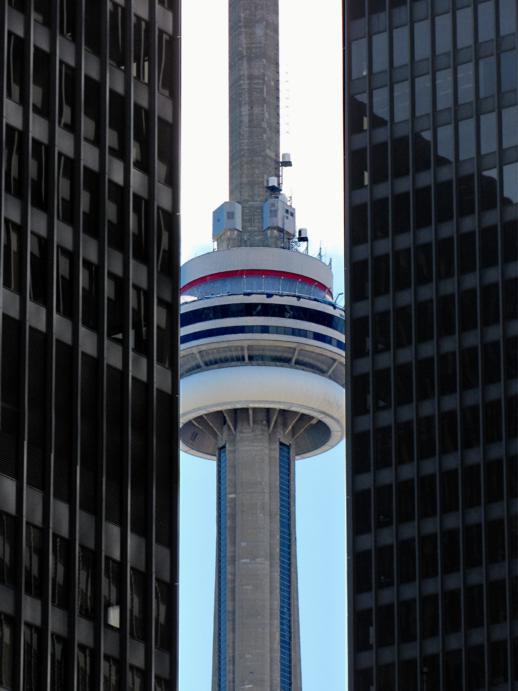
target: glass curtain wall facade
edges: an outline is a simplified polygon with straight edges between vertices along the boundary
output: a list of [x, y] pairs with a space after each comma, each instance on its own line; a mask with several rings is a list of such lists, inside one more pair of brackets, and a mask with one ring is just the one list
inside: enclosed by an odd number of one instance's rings
[[345, 71], [348, 324], [348, 486], [350, 687], [358, 691], [409, 689], [450, 691], [507, 690], [518, 687], [518, 175], [517, 0], [345, 0]]
[[1, 298], [0, 439], [0, 687], [14, 690], [177, 689], [177, 502], [178, 496], [177, 429], [177, 278], [179, 259], [179, 4], [178, 0], [5, 0], [0, 6], [0, 155], [3, 174], [0, 195]]

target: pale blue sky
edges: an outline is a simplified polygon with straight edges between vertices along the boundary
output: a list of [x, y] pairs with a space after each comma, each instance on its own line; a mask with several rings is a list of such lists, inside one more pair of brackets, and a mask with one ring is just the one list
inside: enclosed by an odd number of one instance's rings
[[[335, 274], [335, 295], [343, 291], [343, 203], [341, 123], [341, 0], [320, 0], [317, 13], [314, 4], [293, 0], [280, 0], [281, 20], [281, 148], [291, 153], [294, 163], [285, 180], [285, 193], [292, 194], [299, 227], [309, 228], [311, 254], [316, 254], [321, 246], [327, 257], [332, 257]], [[346, 688], [345, 661], [345, 455], [343, 443], [320, 458], [297, 461], [297, 531], [303, 686], [304, 691], [342, 691]], [[227, 196], [228, 143], [227, 104], [227, 0], [188, 0], [183, 4], [182, 172], [182, 248], [184, 259], [211, 249], [211, 213]], [[210, 691], [214, 592], [215, 526], [215, 463], [181, 455], [180, 643], [180, 691]]]

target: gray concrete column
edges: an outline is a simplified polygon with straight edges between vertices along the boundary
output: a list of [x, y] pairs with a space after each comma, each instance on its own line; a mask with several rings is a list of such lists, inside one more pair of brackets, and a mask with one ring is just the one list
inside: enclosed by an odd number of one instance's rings
[[262, 234], [262, 202], [265, 197], [265, 178], [279, 175], [279, 130], [280, 126], [279, 95], [279, 13], [278, 0], [229, 0], [229, 130], [230, 152], [230, 200], [242, 203], [243, 234], [242, 245], [264, 245]]

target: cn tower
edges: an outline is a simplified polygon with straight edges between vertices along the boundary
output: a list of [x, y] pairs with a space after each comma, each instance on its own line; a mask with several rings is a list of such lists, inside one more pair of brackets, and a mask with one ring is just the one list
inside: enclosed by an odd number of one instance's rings
[[283, 171], [292, 164], [289, 155], [279, 153], [279, 15], [278, 0], [229, 0], [230, 166], [230, 198], [213, 213], [214, 251], [187, 261], [182, 268], [180, 354], [181, 388], [181, 445], [185, 452], [217, 461], [217, 537], [215, 615], [212, 691], [251, 689], [263, 691], [298, 691], [302, 688], [298, 610], [295, 518], [295, 460], [319, 455], [335, 446], [345, 436], [345, 369], [344, 312], [333, 300], [331, 267], [308, 253], [307, 231], [297, 228], [294, 208], [282, 191]]

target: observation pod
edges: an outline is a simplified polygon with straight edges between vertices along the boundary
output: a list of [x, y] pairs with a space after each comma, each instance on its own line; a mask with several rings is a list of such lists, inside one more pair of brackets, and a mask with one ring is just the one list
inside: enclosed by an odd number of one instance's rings
[[213, 691], [244, 688], [262, 690], [301, 691], [295, 524], [295, 459], [318, 455], [336, 445], [345, 436], [345, 312], [332, 301], [332, 270], [318, 259], [294, 250], [255, 246], [216, 251], [190, 260], [182, 268], [180, 350], [181, 394], [180, 404], [182, 450], [203, 458], [217, 459], [217, 540]]
[[318, 259], [300, 252], [266, 247], [241, 248], [209, 253], [191, 260], [182, 267], [180, 353], [181, 395], [181, 446], [184, 451], [206, 458], [216, 458], [218, 448], [227, 428], [233, 429], [237, 411], [246, 410], [251, 417], [259, 409], [265, 413], [271, 427], [278, 420], [289, 433], [296, 458], [315, 456], [334, 447], [345, 436], [345, 336], [344, 312], [332, 300], [332, 270]]

